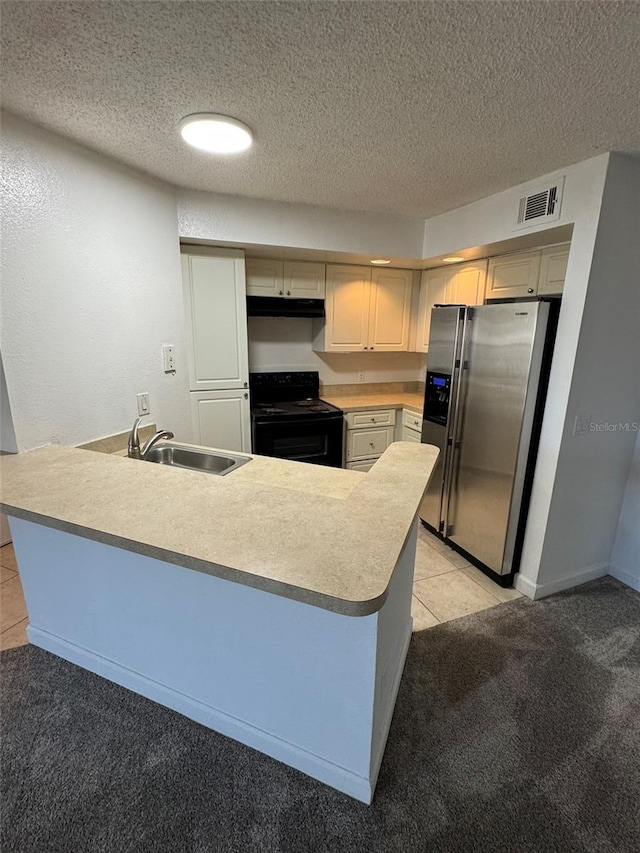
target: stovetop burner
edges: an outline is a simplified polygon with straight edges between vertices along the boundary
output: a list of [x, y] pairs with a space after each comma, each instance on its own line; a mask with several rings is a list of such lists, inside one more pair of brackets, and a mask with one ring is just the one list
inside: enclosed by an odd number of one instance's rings
[[252, 399], [252, 418], [284, 416], [289, 420], [322, 417], [320, 416], [333, 417], [341, 415], [341, 410], [318, 398], [319, 388], [319, 377], [317, 372], [308, 371], [304, 372], [270, 373], [250, 374], [250, 383]]

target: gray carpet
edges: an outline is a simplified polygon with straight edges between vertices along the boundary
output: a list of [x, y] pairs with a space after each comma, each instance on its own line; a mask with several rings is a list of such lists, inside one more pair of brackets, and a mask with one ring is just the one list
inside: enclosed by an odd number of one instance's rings
[[332, 851], [442, 851], [623, 853], [638, 850], [640, 839], [640, 595], [607, 578], [537, 603], [521, 600], [422, 632], [412, 641], [374, 804], [369, 808], [268, 758], [32, 646], [1, 654], [3, 737], [2, 774], [2, 853], [84, 853], [248, 851]]

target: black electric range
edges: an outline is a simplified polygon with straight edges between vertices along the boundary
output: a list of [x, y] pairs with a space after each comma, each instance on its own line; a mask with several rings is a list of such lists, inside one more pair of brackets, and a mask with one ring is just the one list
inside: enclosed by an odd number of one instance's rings
[[252, 449], [256, 454], [336, 467], [343, 467], [343, 414], [341, 410], [319, 398], [319, 375], [317, 371], [250, 373]]

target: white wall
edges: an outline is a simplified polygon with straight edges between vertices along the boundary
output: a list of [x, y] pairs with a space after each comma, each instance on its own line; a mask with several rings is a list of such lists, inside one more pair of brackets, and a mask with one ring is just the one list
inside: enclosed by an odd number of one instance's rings
[[636, 441], [634, 456], [627, 483], [623, 505], [619, 520], [616, 537], [611, 559], [610, 574], [627, 584], [640, 591], [640, 433]]
[[361, 254], [379, 254], [385, 257], [417, 258], [421, 257], [424, 228], [424, 220], [392, 215], [329, 209], [308, 205], [292, 204], [194, 191], [178, 190], [176, 194], [180, 237], [236, 243], [249, 243], [267, 246], [279, 246]]
[[[6, 385], [2, 356], [0, 352], [0, 451], [7, 453], [15, 453], [17, 449], [9, 400]], [[7, 518], [3, 513], [0, 513], [0, 546], [5, 544], [11, 541], [11, 535]]]
[[[637, 436], [632, 425], [640, 421], [640, 336], [637, 331], [640, 318], [640, 160], [615, 154], [610, 157], [589, 278], [556, 476], [537, 583], [544, 585], [553, 582], [560, 571], [605, 574], [609, 566], [629, 470]], [[573, 435], [575, 420], [591, 426], [584, 434]]]
[[251, 317], [248, 322], [249, 336], [249, 362], [251, 371], [294, 370], [318, 370], [322, 384], [357, 383], [359, 371], [365, 372], [364, 382], [395, 382], [424, 380], [426, 355], [417, 353], [317, 353], [312, 350], [312, 320], [308, 318], [271, 318]]
[[[459, 250], [485, 245], [560, 226], [592, 219], [594, 215], [597, 220], [609, 155], [603, 154], [473, 203], [425, 221], [422, 257], [429, 258], [444, 254], [452, 254]], [[532, 189], [549, 185], [556, 179], [565, 176], [564, 193], [559, 220], [545, 225], [532, 226], [525, 229], [514, 229], [520, 197]]]
[[14, 453], [18, 451], [15, 435], [10, 403], [7, 390], [2, 354], [0, 352], [0, 451], [7, 453]]
[[[76, 444], [130, 428], [136, 413], [136, 392], [149, 391], [152, 419], [187, 440], [191, 434], [188, 398], [180, 265], [173, 190], [11, 115], [3, 115], [4, 152], [2, 215], [2, 351], [17, 440], [21, 450], [49, 443]], [[163, 374], [160, 352], [161, 343], [175, 343], [178, 371], [174, 377]]]

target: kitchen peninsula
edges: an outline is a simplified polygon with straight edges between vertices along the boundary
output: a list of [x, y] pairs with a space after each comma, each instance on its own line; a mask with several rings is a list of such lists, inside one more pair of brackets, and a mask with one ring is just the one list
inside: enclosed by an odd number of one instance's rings
[[50, 446], [1, 460], [2, 508], [9, 516], [30, 620], [29, 641], [255, 748], [367, 803], [372, 800], [411, 631], [410, 612], [418, 507], [438, 454], [434, 447], [399, 442], [391, 445], [368, 474], [258, 457], [224, 477], [146, 463], [80, 449]]

